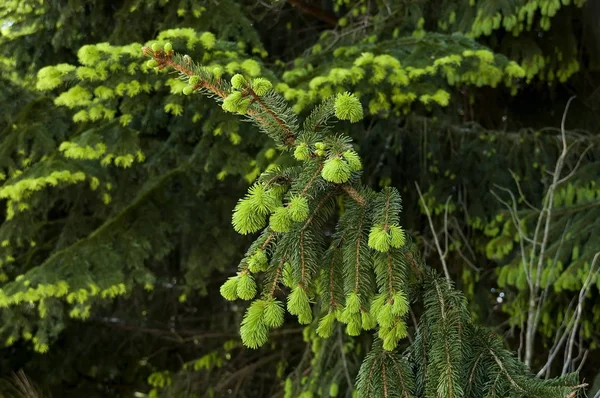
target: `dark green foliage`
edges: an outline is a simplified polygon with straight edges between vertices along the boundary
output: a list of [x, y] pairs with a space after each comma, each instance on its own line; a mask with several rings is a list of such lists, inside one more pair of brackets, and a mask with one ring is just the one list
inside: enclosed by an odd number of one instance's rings
[[[55, 396], [128, 396], [141, 391], [157, 396], [352, 396], [360, 366], [379, 366], [377, 378], [360, 376], [361, 386], [374, 397], [384, 395], [381, 365], [411, 377], [389, 379], [389, 397], [409, 390], [415, 397], [436, 395], [440, 384], [466, 396], [558, 396], [579, 382], [574, 375], [539, 383], [504, 349], [518, 350], [530, 294], [520, 259], [532, 246], [519, 244], [514, 219], [491, 191], [510, 202], [506, 187], [517, 196], [518, 219], [531, 233], [543, 204], [562, 145], [557, 137], [566, 100], [577, 93], [568, 115], [566, 136], [569, 147], [563, 174], [575, 173], [557, 188], [541, 287], [548, 290], [539, 321], [532, 371], [540, 370], [563, 320], [567, 323], [598, 246], [598, 174], [597, 7], [593, 1], [503, 1], [423, 2], [365, 1], [138, 1], [44, 2], [13, 0], [0, 4], [0, 208], [0, 375], [21, 369]], [[590, 349], [581, 376], [591, 381], [597, 363], [598, 278], [589, 290], [574, 350]], [[435, 295], [435, 277], [421, 278], [421, 254], [435, 268], [441, 265], [422, 203], [428, 206], [451, 275], [467, 300], [451, 289]], [[195, 72], [184, 77], [153, 70], [161, 61], [146, 62], [142, 46], [172, 54], [178, 65]], [[448, 316], [465, 327], [459, 330], [442, 320], [437, 300], [453, 303]], [[561, 375], [562, 349], [548, 375]], [[266, 343], [257, 351], [241, 347], [240, 334], [245, 342]], [[198, 83], [219, 80], [221, 89], [216, 93]], [[414, 188], [416, 180], [424, 193], [423, 203]], [[471, 369], [478, 383], [465, 383]], [[250, 186], [251, 201], [239, 201]], [[490, 349], [509, 372], [503, 374]], [[503, 345], [486, 327], [505, 338]], [[435, 353], [452, 352], [446, 360]]]

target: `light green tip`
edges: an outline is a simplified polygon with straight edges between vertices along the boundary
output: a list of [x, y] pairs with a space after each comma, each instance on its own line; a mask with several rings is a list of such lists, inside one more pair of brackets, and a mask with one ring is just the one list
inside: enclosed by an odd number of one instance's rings
[[231, 85], [235, 88], [239, 90], [244, 89], [247, 83], [246, 80], [243, 75], [239, 74], [235, 74], [231, 79]]
[[321, 174], [324, 179], [330, 182], [337, 183], [342, 183], [347, 182], [351, 175], [351, 170], [347, 162], [340, 158], [336, 156], [325, 161]]
[[346, 92], [337, 95], [334, 106], [335, 110], [336, 117], [341, 120], [348, 120], [352, 122], [352, 123], [360, 121], [363, 117], [363, 111], [362, 106], [359, 100], [353, 94]]

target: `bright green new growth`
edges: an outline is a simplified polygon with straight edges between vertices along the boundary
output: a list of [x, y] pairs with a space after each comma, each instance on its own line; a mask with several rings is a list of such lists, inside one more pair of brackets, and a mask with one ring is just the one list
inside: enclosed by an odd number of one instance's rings
[[221, 295], [226, 299], [232, 301], [238, 299], [237, 288], [239, 279], [236, 275], [235, 277], [231, 277], [221, 286], [220, 291]]
[[292, 289], [288, 297], [287, 308], [290, 314], [298, 316], [298, 322], [301, 324], [309, 324], [312, 320], [312, 311], [309, 303], [309, 299], [307, 293], [303, 287], [298, 286]]
[[349, 93], [343, 93], [337, 95], [335, 102], [335, 112], [336, 116], [341, 120], [348, 120], [353, 123], [360, 121], [363, 117], [363, 109], [361, 104], [359, 100], [353, 94]]
[[268, 258], [264, 250], [258, 249], [248, 260], [248, 268], [252, 273], [262, 272], [266, 271], [268, 266]]
[[294, 151], [294, 156], [297, 160], [301, 161], [305, 161], [309, 159], [310, 157], [310, 150], [306, 144], [302, 143], [296, 147]]
[[388, 252], [390, 245], [390, 238], [388, 234], [384, 229], [382, 225], [374, 225], [371, 229], [369, 235], [368, 245], [372, 248], [381, 252]]
[[333, 383], [330, 385], [329, 392], [329, 397], [337, 397], [339, 393], [339, 386], [337, 383]]
[[244, 300], [249, 300], [255, 297], [257, 291], [257, 287], [255, 282], [253, 276], [248, 273], [242, 273], [239, 277], [237, 284], [237, 288], [236, 292], [238, 297]]
[[336, 317], [335, 312], [330, 312], [325, 315], [320, 319], [317, 327], [316, 332], [320, 337], [324, 338], [328, 338], [332, 335], [335, 323]]
[[242, 340], [245, 345], [251, 348], [257, 348], [267, 342], [269, 334], [268, 326], [265, 321], [265, 317], [266, 303], [262, 300], [256, 300], [250, 305], [245, 314], [240, 327], [240, 335]]
[[288, 206], [288, 211], [289, 215], [294, 222], [300, 222], [304, 221], [308, 218], [309, 214], [309, 206], [308, 201], [305, 197], [299, 196], [293, 196], [290, 200]]
[[275, 195], [263, 185], [257, 184], [250, 188], [248, 193], [245, 198], [240, 200], [234, 209], [232, 221], [235, 230], [242, 234], [246, 234], [256, 232], [265, 226], [267, 215], [278, 206], [279, 201]]
[[273, 231], [278, 232], [289, 232], [292, 224], [292, 218], [288, 208], [286, 207], [278, 207], [271, 216], [269, 225]]
[[358, 171], [362, 169], [362, 164], [360, 158], [356, 152], [352, 150], [346, 150], [342, 155], [346, 162], [347, 162], [349, 166], [351, 171]]
[[247, 82], [244, 76], [240, 74], [235, 74], [231, 79], [231, 83], [232, 87], [239, 90], [243, 90], [247, 85]]
[[284, 321], [284, 315], [285, 311], [283, 305], [280, 301], [274, 299], [270, 299], [266, 301], [264, 313], [265, 324], [271, 328], [277, 328], [283, 325]]
[[396, 248], [400, 248], [406, 244], [404, 232], [400, 226], [394, 224], [387, 226], [387, 232], [383, 225], [377, 224], [370, 229], [368, 246], [380, 252], [387, 252], [391, 247]]
[[351, 175], [351, 169], [349, 165], [346, 161], [341, 158], [336, 156], [325, 161], [321, 175], [326, 180], [335, 183], [342, 183], [347, 182]]
[[268, 91], [272, 89], [272, 84], [269, 80], [262, 78], [255, 78], [252, 82], [252, 88], [254, 91], [258, 96], [264, 96]]

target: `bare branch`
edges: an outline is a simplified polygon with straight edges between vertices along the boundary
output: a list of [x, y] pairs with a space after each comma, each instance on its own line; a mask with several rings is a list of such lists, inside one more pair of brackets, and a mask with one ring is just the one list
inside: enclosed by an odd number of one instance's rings
[[446, 279], [450, 284], [451, 280], [449, 273], [447, 265], [445, 259], [445, 255], [441, 248], [433, 223], [429, 209], [425, 201], [421, 191], [418, 183], [415, 181], [416, 188], [423, 206], [426, 213], [433, 236], [434, 240], [440, 259]]

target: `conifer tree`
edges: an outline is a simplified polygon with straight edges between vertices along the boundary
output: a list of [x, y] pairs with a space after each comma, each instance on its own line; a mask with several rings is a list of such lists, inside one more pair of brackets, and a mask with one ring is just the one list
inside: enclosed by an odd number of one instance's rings
[[[575, 373], [550, 381], [537, 380], [487, 329], [476, 326], [470, 318], [464, 298], [451, 283], [421, 263], [413, 245], [408, 241], [400, 223], [401, 199], [397, 190], [389, 188], [376, 192], [362, 185], [358, 177], [363, 165], [349, 137], [335, 132], [332, 117], [357, 123], [364, 116], [360, 101], [350, 93], [341, 93], [317, 106], [301, 124], [282, 98], [272, 90], [272, 83], [261, 77], [250, 80], [237, 73], [228, 82], [219, 72], [197, 64], [174, 52], [172, 43], [143, 48], [144, 54], [151, 57], [147, 66], [162, 70], [172, 67], [186, 84], [182, 90], [185, 95], [204, 94], [215, 98], [225, 111], [244, 116], [275, 141], [281, 150], [293, 153], [299, 165], [272, 169], [263, 173], [236, 206], [232, 221], [234, 229], [241, 234], [259, 233], [240, 264], [238, 273], [222, 284], [221, 293], [226, 300], [252, 300], [242, 320], [240, 332], [243, 343], [250, 348], [257, 348], [267, 343], [270, 331], [283, 325], [285, 308], [302, 324], [317, 324], [313, 317], [319, 318], [315, 331], [319, 338], [330, 338], [336, 322], [341, 322], [349, 336], [357, 336], [363, 331], [376, 330], [377, 337], [358, 374], [357, 393], [363, 397], [495, 397], [557, 397], [576, 396], [582, 388]], [[424, 311], [415, 329], [415, 340], [403, 354], [396, 353], [398, 341], [407, 337], [407, 319], [411, 301], [423, 305]], [[344, 209], [328, 239], [325, 232], [339, 205]], [[262, 280], [261, 298], [256, 298], [258, 277]], [[309, 388], [301, 396], [324, 393]], [[285, 305], [277, 293], [281, 289], [286, 291]], [[329, 395], [338, 395], [332, 388]]]

